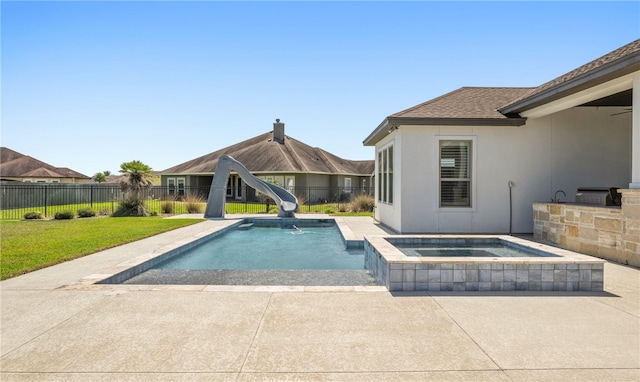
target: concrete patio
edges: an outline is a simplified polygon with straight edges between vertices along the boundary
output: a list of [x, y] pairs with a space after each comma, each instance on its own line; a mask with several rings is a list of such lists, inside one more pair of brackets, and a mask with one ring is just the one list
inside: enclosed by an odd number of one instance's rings
[[[390, 293], [381, 287], [294, 287], [86, 285], [77, 282], [135, 257], [228, 223], [228, 219], [208, 221], [0, 282], [0, 381], [262, 381], [266, 380], [317, 381], [640, 381], [640, 270], [611, 263], [605, 264], [605, 292], [591, 293], [576, 292], [432, 293]], [[368, 217], [342, 218], [356, 237], [385, 233]]]

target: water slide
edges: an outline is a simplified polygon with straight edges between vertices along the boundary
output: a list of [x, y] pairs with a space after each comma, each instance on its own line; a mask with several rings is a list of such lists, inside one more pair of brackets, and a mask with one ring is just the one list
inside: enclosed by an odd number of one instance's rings
[[226, 155], [219, 156], [212, 183], [204, 216], [206, 218], [223, 218], [225, 213], [226, 191], [229, 175], [231, 171], [236, 171], [246, 184], [258, 191], [268, 196], [274, 200], [279, 207], [278, 217], [294, 217], [294, 213], [298, 207], [298, 202], [296, 197], [284, 188], [267, 182], [251, 174], [247, 168], [241, 163], [230, 156]]

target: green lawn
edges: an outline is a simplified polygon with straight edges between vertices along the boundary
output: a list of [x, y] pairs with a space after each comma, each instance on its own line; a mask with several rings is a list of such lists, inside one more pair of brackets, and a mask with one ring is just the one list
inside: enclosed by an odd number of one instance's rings
[[[103, 202], [105, 203], [81, 204], [76, 204], [49, 206], [32, 207], [0, 211], [0, 220], [18, 219], [22, 219], [26, 212], [40, 211], [45, 217], [53, 217], [56, 212], [67, 211], [77, 212], [79, 208], [90, 208], [98, 214], [104, 214], [111, 215], [117, 208], [119, 203], [113, 202]], [[297, 213], [301, 214], [310, 213], [325, 213], [334, 215], [354, 214], [351, 213], [340, 212], [341, 206], [344, 208], [347, 204], [329, 203], [324, 204], [308, 205], [300, 205]], [[266, 208], [265, 204], [255, 203], [247, 203], [227, 202], [225, 206], [226, 213], [231, 214], [248, 214], [265, 213]], [[168, 202], [154, 200], [145, 202], [149, 211], [158, 215], [165, 214], [161, 204], [166, 203], [171, 205], [171, 214], [175, 215], [188, 213], [184, 202]], [[277, 208], [275, 204], [270, 204], [270, 214], [277, 214]], [[372, 216], [371, 212], [367, 213], [358, 213], [354, 215], [360, 216]], [[206, 207], [206, 203], [201, 203], [201, 209], [200, 213], [203, 213]]]
[[120, 218], [96, 218], [65, 220], [0, 221], [0, 280], [2, 280], [86, 255], [168, 231], [200, 222], [200, 219], [163, 219], [159, 217], [124, 217]]

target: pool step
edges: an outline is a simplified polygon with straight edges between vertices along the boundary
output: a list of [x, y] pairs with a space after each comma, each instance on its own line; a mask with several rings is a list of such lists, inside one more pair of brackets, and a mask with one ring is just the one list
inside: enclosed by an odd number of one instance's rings
[[253, 223], [246, 223], [238, 226], [238, 230], [247, 230], [251, 228], [255, 224]]

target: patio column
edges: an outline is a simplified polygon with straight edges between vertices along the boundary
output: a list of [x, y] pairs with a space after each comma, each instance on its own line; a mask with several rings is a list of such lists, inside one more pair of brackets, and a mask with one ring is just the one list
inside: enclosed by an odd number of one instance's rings
[[632, 147], [631, 178], [631, 182], [628, 187], [631, 189], [640, 189], [640, 73], [636, 73], [633, 80], [632, 113]]

